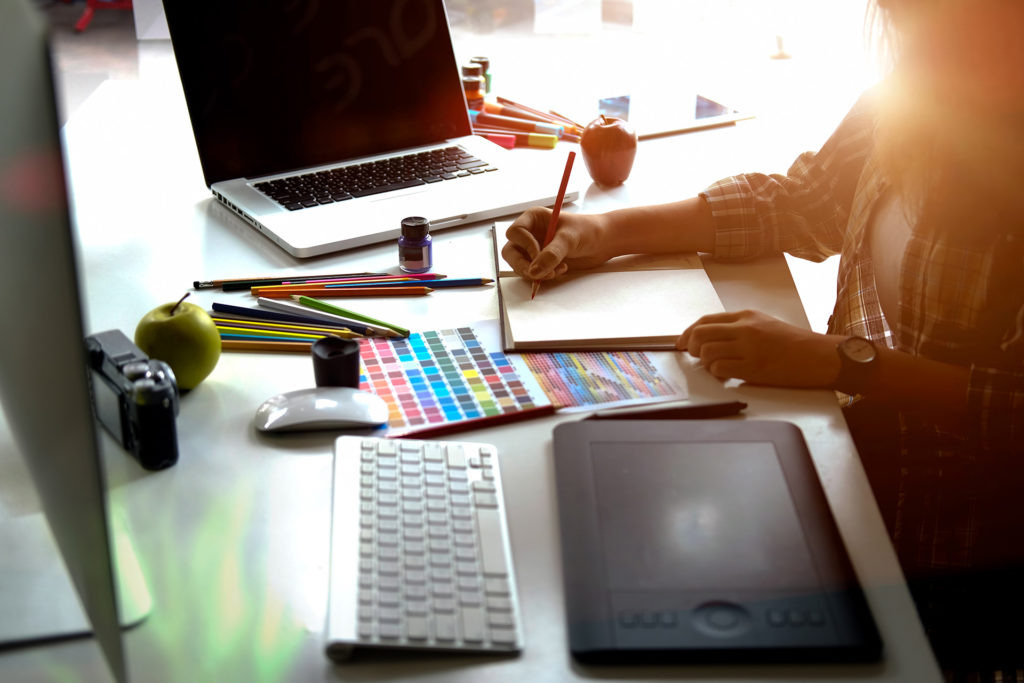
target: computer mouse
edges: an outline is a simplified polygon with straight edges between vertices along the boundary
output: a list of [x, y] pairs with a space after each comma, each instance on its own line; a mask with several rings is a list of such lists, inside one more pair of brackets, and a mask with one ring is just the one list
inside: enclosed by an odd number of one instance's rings
[[389, 412], [387, 403], [375, 394], [349, 387], [316, 387], [288, 392], [269, 398], [257, 409], [254, 422], [257, 429], [263, 432], [362, 429], [376, 427], [387, 424]]

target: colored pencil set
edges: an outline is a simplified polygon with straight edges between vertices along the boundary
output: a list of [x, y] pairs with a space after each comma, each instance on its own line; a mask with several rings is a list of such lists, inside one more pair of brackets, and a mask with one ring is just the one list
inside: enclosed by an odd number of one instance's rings
[[569, 119], [553, 112], [545, 112], [498, 96], [497, 102], [485, 102], [481, 111], [470, 110], [473, 132], [507, 148], [518, 146], [522, 147], [553, 148], [559, 139], [579, 143], [583, 127]]
[[383, 273], [351, 273], [311, 276], [271, 277], [228, 280], [194, 281], [195, 289], [219, 288], [225, 291], [248, 291], [257, 298], [257, 308], [214, 302], [210, 314], [219, 330], [224, 350], [272, 351], [307, 353], [316, 340], [328, 336], [347, 338], [390, 337], [408, 337], [409, 329], [337, 306], [321, 299], [328, 298], [365, 296], [398, 296], [427, 294], [435, 288], [477, 286], [490, 284], [492, 280], [485, 278], [448, 278], [441, 274], [394, 275]]

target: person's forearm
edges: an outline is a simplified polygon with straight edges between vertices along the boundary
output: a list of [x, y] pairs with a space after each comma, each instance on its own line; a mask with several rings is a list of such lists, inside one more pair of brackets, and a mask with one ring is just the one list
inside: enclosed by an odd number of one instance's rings
[[712, 216], [706, 202], [700, 196], [668, 204], [629, 208], [612, 211], [605, 214], [609, 229], [608, 239], [613, 243], [612, 250], [618, 254], [670, 253], [691, 252], [710, 252], [714, 245], [714, 225]]
[[[966, 414], [970, 368], [936, 361], [881, 347], [878, 350], [877, 368], [862, 393], [873, 400], [903, 408], [919, 410], [958, 419]], [[836, 386], [841, 391], [849, 390], [841, 386]]]

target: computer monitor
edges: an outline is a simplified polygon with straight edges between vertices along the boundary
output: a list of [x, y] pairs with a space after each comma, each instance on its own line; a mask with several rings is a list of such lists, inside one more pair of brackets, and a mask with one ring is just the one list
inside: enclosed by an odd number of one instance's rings
[[[28, 0], [4, 0], [0, 5], [0, 291], [5, 291], [3, 313], [6, 328], [0, 336], [0, 403], [15, 444], [33, 480], [49, 528], [67, 568], [63, 582], [69, 574], [89, 623], [82, 629], [64, 617], [63, 606], [46, 603], [61, 599], [44, 582], [52, 580], [51, 566], [33, 574], [18, 562], [32, 563], [38, 557], [18, 557], [5, 545], [0, 562], [0, 637], [1, 645], [88, 633], [90, 624], [112, 673], [119, 681], [128, 678], [121, 636], [122, 623], [139, 620], [138, 605], [148, 610], [148, 593], [133, 604], [133, 614], [119, 613], [114, 553], [117, 534], [110, 525], [98, 430], [91, 406], [75, 243], [69, 210], [46, 21]], [[60, 613], [50, 622], [38, 618], [45, 612]], [[6, 518], [6, 530], [22, 528]], [[18, 547], [38, 547], [29, 541]], [[46, 302], [44, 316], [38, 302]], [[49, 564], [59, 563], [55, 553]], [[41, 598], [38, 608], [30, 602]], [[31, 296], [21, 293], [30, 286]], [[20, 580], [34, 585], [15, 585]]]

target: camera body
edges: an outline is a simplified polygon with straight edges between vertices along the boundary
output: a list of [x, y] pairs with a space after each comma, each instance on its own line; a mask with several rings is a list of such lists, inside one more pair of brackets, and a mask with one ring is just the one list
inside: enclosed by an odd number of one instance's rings
[[173, 371], [165, 362], [149, 358], [121, 330], [110, 330], [86, 337], [86, 344], [91, 376], [90, 384], [95, 413], [100, 422], [118, 441], [122, 447], [133, 455], [146, 470], [159, 470], [172, 466], [178, 460], [178, 452], [175, 420], [179, 409], [179, 394]]

